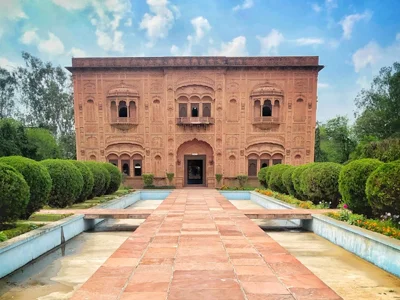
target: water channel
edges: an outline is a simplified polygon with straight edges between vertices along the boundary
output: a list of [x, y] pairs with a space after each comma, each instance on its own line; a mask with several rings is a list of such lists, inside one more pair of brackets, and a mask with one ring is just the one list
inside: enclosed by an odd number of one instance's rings
[[[43, 256], [8, 276], [0, 280], [0, 300], [26, 300], [35, 299], [44, 300], [69, 299], [73, 294], [106, 260], [128, 237], [131, 233], [143, 220], [110, 220], [101, 223], [92, 232], [85, 232], [74, 238], [62, 246]], [[354, 300], [367, 299], [400, 299], [400, 279], [382, 270], [360, 258], [314, 234], [295, 229], [277, 228], [273, 221], [255, 220], [259, 225], [274, 239], [284, 247], [344, 299]], [[135, 209], [155, 209], [163, 200], [142, 200], [129, 207]], [[233, 204], [239, 208], [248, 209], [263, 208], [250, 200], [232, 200]]]

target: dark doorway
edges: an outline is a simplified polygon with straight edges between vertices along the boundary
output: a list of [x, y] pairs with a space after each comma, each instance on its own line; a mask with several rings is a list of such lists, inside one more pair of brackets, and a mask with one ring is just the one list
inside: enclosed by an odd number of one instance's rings
[[186, 174], [187, 178], [187, 184], [190, 185], [194, 184], [197, 185], [203, 185], [204, 183], [203, 161], [203, 159], [188, 159], [187, 162]]

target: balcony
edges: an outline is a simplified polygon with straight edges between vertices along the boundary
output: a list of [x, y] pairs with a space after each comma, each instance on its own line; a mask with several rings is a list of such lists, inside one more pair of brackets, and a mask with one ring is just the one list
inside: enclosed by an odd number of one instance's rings
[[200, 125], [205, 126], [209, 125], [214, 124], [214, 118], [210, 117], [179, 117], [181, 118], [177, 118], [176, 123], [177, 125], [190, 126], [195, 126]]
[[274, 117], [269, 116], [265, 117], [254, 117], [253, 121], [253, 125], [263, 129], [267, 129], [272, 127], [277, 126], [280, 124], [280, 120], [279, 117]]
[[135, 126], [138, 125], [138, 122], [136, 118], [130, 117], [115, 117], [117, 118], [112, 118], [111, 122], [109, 123], [113, 126], [118, 128], [122, 130], [126, 130]]

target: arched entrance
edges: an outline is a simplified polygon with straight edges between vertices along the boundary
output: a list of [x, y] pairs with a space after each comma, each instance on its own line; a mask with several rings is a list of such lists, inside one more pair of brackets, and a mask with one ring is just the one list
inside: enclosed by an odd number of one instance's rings
[[208, 186], [208, 178], [212, 178], [214, 173], [213, 162], [213, 149], [208, 143], [194, 139], [194, 140], [186, 142], [180, 145], [177, 151], [177, 178], [181, 178], [183, 186]]

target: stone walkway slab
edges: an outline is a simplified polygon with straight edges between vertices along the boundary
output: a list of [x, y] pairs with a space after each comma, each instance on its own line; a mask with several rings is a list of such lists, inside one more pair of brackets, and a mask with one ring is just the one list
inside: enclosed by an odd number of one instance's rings
[[310, 300], [323, 299], [335, 300], [341, 298], [298, 261], [225, 198], [215, 190], [184, 189], [173, 191], [160, 205], [113, 254], [74, 295], [72, 299], [194, 299], [246, 299], [250, 300], [273, 299], [287, 300], [292, 299]]

